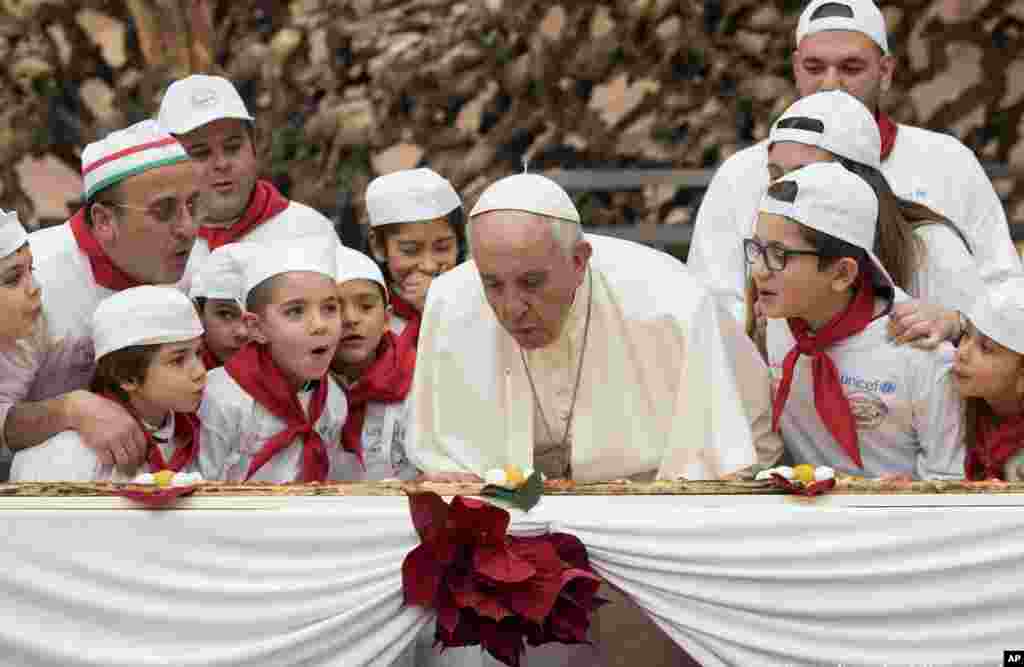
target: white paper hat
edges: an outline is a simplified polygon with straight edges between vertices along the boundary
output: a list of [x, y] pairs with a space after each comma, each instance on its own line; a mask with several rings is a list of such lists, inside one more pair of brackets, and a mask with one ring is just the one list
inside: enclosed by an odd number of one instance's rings
[[[862, 33], [874, 41], [885, 54], [889, 54], [885, 21], [884, 16], [873, 0], [813, 0], [805, 9], [800, 16], [796, 32], [796, 43], [798, 47], [803, 38], [809, 35], [828, 30], [850, 31]], [[842, 15], [815, 18], [815, 14], [825, 5], [837, 5], [837, 9]]]
[[[865, 250], [887, 286], [895, 287], [893, 280], [873, 251], [878, 222], [878, 199], [872, 187], [860, 177], [835, 162], [811, 163], [776, 180], [762, 198], [759, 211], [784, 216], [806, 226], [825, 233]], [[796, 185], [791, 189], [792, 201], [777, 198], [770, 193], [779, 184], [788, 182]]]
[[336, 280], [338, 284], [357, 279], [363, 279], [379, 283], [384, 288], [385, 300], [387, 297], [387, 286], [381, 270], [378, 264], [365, 254], [356, 250], [338, 244], [336, 251]]
[[141, 286], [120, 291], [102, 301], [94, 312], [92, 329], [96, 360], [110, 353], [130, 346], [160, 344], [187, 341], [203, 335], [204, 330], [195, 308], [187, 296], [174, 287], [158, 286]]
[[260, 249], [255, 243], [230, 243], [217, 248], [206, 258], [198, 271], [194, 274], [189, 294], [190, 298], [225, 299], [234, 301], [244, 309], [244, 268], [248, 255]]
[[0, 258], [5, 258], [11, 255], [23, 247], [28, 241], [28, 235], [24, 228], [20, 222], [16, 211], [5, 211], [0, 208]]
[[153, 169], [190, 159], [180, 143], [166, 132], [154, 120], [145, 120], [123, 129], [112, 132], [102, 139], [87, 145], [82, 154], [82, 172], [85, 198], [89, 199], [95, 193], [134, 175]]
[[773, 126], [769, 138], [769, 144], [788, 141], [819, 147], [831, 153], [877, 169], [881, 167], [881, 139], [877, 122], [866, 106], [855, 97], [843, 91], [835, 90], [815, 93], [798, 100], [788, 108]]
[[196, 74], [173, 82], [167, 89], [163, 97], [158, 114], [158, 122], [167, 132], [177, 135], [184, 134], [216, 120], [228, 118], [246, 121], [254, 121], [241, 97], [232, 83], [224, 77]]
[[993, 286], [988, 287], [971, 306], [967, 314], [974, 326], [986, 336], [1019, 354], [1024, 354], [1024, 277], [1015, 277]]
[[311, 272], [320, 273], [334, 279], [336, 271], [336, 249], [340, 242], [335, 236], [317, 235], [291, 239], [286, 242], [276, 242], [271, 245], [247, 244], [246, 248], [254, 246], [251, 252], [245, 251], [245, 257], [237, 257], [243, 265], [244, 287], [244, 297], [247, 301], [250, 292], [263, 281], [278, 275], [291, 272]]
[[542, 175], [530, 173], [522, 173], [503, 178], [490, 185], [482, 194], [471, 212], [470, 217], [497, 210], [517, 210], [580, 224], [580, 216], [572, 200], [566, 191], [554, 181]]
[[369, 183], [365, 195], [370, 227], [399, 223], [431, 221], [444, 216], [462, 205], [461, 199], [449, 181], [427, 167], [390, 173], [376, 178]]

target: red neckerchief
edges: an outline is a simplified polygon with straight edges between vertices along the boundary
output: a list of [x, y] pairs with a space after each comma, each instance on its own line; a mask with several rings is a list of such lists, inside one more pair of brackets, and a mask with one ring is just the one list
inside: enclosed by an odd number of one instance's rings
[[415, 350], [418, 342], [422, 316], [420, 311], [392, 290], [390, 296], [390, 304], [394, 313], [406, 321], [406, 325], [400, 335], [398, 343], [401, 348], [406, 349], [410, 348]]
[[222, 365], [219, 359], [217, 359], [204, 343], [200, 348], [200, 357], [207, 371], [212, 370]]
[[69, 222], [72, 233], [80, 250], [88, 257], [95, 282], [101, 286], [112, 290], [117, 291], [139, 286], [143, 284], [130, 276], [113, 263], [94, 236], [85, 219], [84, 207], [74, 214]]
[[881, 161], [887, 159], [895, 144], [898, 130], [898, 125], [887, 115], [880, 111], [876, 113], [876, 119], [881, 138]]
[[355, 454], [365, 468], [362, 446], [362, 431], [369, 402], [395, 403], [405, 399], [411, 387], [416, 358], [415, 348], [404, 348], [392, 332], [386, 330], [377, 349], [376, 358], [371, 366], [366, 370], [355, 384], [347, 388], [348, 414], [342, 433], [342, 442], [343, 448]]
[[783, 376], [773, 403], [773, 430], [777, 430], [780, 418], [791, 387], [796, 363], [801, 354], [811, 356], [814, 397], [817, 413], [838, 443], [856, 465], [862, 468], [863, 464], [859, 449], [855, 420], [847, 398], [843, 392], [837, 370], [826, 350], [833, 345], [864, 330], [872, 320], [875, 300], [874, 290], [868, 281], [861, 280], [856, 295], [846, 309], [837, 315], [816, 333], [811, 333], [806, 320], [793, 318], [786, 320], [797, 344], [787, 353], [783, 363]]
[[260, 179], [255, 183], [252, 195], [245, 211], [239, 220], [227, 228], [217, 228], [201, 226], [198, 231], [198, 236], [206, 240], [211, 252], [221, 246], [237, 241], [251, 231], [288, 207], [289, 201], [268, 180]]
[[991, 415], [979, 415], [978, 419], [976, 441], [968, 446], [965, 462], [965, 471], [969, 480], [1004, 479], [1005, 475], [1004, 466], [1009, 459], [1024, 448], [1024, 414], [1002, 420], [999, 424]]
[[290, 446], [297, 437], [303, 437], [302, 482], [324, 481], [328, 476], [329, 464], [325, 443], [315, 429], [315, 424], [323, 413], [328, 391], [328, 376], [321, 378], [310, 401], [308, 419], [292, 387], [270, 355], [266, 345], [248, 343], [225, 364], [225, 370], [244, 390], [273, 415], [286, 422], [285, 429], [267, 440], [253, 460], [247, 473], [246, 480], [250, 479], [262, 466], [280, 451]]
[[173, 440], [176, 446], [170, 462], [166, 461], [158, 444], [147, 429], [143, 429], [148, 443], [147, 461], [152, 472], [168, 469], [179, 472], [199, 457], [199, 422], [195, 414], [174, 412], [173, 416], [174, 420]]

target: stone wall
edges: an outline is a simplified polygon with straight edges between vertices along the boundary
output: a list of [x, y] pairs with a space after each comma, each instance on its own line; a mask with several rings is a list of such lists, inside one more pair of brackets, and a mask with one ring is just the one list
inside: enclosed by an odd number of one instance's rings
[[[233, 78], [259, 119], [259, 144], [270, 174], [296, 198], [361, 221], [361, 196], [369, 179], [381, 172], [427, 163], [453, 180], [470, 204], [486, 183], [530, 164], [530, 169], [640, 166], [711, 167], [746, 143], [764, 137], [771, 119], [793, 100], [789, 74], [792, 37], [801, 2], [634, 0], [602, 3], [519, 0], [298, 0], [292, 2], [185, 0], [1, 0], [0, 39], [0, 207], [17, 207], [25, 219], [58, 220], [77, 196], [80, 147], [111, 129], [153, 114], [167, 81], [194, 71], [218, 72]], [[883, 4], [899, 64], [895, 88], [885, 102], [897, 119], [953, 132], [986, 159], [1024, 168], [1024, 50], [1024, 1], [910, 0]], [[691, 221], [700, 192], [656, 186], [643, 191], [580, 196], [586, 220], [600, 224], [640, 221], [675, 224]], [[1024, 181], [1010, 176], [996, 181], [1012, 219], [1024, 223]]]

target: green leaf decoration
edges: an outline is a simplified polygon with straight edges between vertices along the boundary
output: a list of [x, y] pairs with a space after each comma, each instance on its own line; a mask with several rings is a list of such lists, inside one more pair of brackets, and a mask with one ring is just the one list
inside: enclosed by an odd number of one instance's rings
[[520, 488], [512, 490], [498, 485], [487, 485], [481, 490], [481, 495], [496, 499], [520, 510], [527, 512], [538, 503], [543, 492], [543, 479], [540, 473], [534, 472], [524, 483]]

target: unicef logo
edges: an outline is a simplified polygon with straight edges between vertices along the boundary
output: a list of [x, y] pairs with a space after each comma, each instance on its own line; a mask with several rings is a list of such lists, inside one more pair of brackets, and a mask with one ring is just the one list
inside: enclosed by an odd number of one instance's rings
[[192, 98], [191, 96], [192, 105], [197, 108], [207, 108], [216, 104], [217, 100], [217, 93], [211, 89], [200, 89], [193, 93]]
[[881, 383], [880, 389], [881, 393], [885, 394], [889, 394], [894, 393], [896, 389], [896, 383], [889, 381]]

